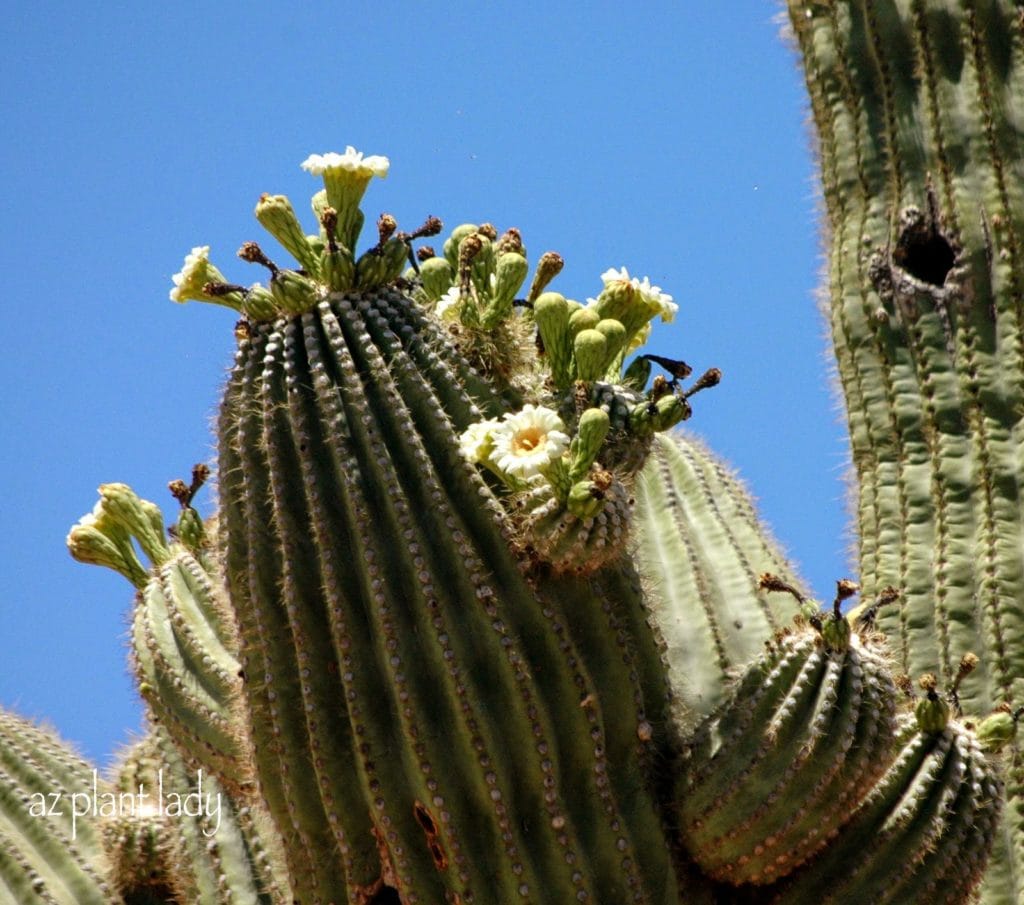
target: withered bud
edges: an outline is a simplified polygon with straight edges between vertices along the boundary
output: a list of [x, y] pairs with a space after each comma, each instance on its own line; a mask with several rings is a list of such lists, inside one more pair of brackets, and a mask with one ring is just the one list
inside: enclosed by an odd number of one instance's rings
[[801, 592], [778, 576], [772, 573], [765, 572], [760, 575], [758, 582], [758, 588], [766, 591], [788, 593], [800, 604], [805, 603], [805, 598]]
[[183, 506], [187, 506], [189, 502], [189, 488], [182, 479], [176, 479], [169, 482], [168, 489], [173, 497]]
[[958, 670], [958, 677], [965, 676], [971, 673], [978, 665], [980, 661], [978, 656], [972, 652], [966, 652], [961, 659]]
[[532, 304], [554, 278], [564, 268], [564, 259], [556, 253], [548, 251], [544, 253], [539, 259], [531, 286], [526, 298]]
[[683, 394], [684, 398], [688, 398], [697, 393], [705, 389], [713, 387], [720, 383], [722, 376], [722, 372], [717, 368], [712, 368], [708, 370]]
[[411, 233], [407, 234], [409, 239], [413, 239], [438, 235], [443, 228], [443, 224], [439, 217], [432, 216], [428, 216], [422, 225]]
[[462, 239], [459, 248], [459, 263], [460, 269], [470, 264], [473, 259], [483, 249], [483, 242], [479, 234], [472, 234]]
[[925, 673], [918, 679], [918, 686], [927, 693], [930, 697], [934, 695], [938, 685], [938, 681], [935, 675], [931, 673]]
[[387, 213], [382, 213], [378, 219], [377, 224], [378, 235], [379, 237], [378, 248], [382, 249], [385, 244], [397, 230], [397, 221], [393, 216]]
[[510, 252], [522, 253], [523, 245], [521, 234], [519, 230], [513, 227], [508, 229], [499, 239], [496, 247], [496, 251], [498, 255]]
[[496, 227], [490, 223], [484, 223], [478, 227], [477, 232], [478, 234], [483, 236], [492, 241], [496, 240], [498, 233]]
[[837, 596], [840, 600], [844, 600], [856, 595], [860, 589], [859, 584], [849, 579], [841, 579], [837, 581]]
[[336, 210], [332, 207], [328, 206], [323, 209], [320, 215], [320, 222], [324, 229], [330, 241], [334, 241], [335, 237], [338, 220], [338, 215]]
[[898, 689], [908, 697], [913, 698], [915, 694], [910, 676], [904, 673], [894, 676], [894, 683]]
[[239, 258], [247, 262], [260, 264], [268, 269], [272, 274], [276, 274], [279, 269], [263, 252], [258, 243], [250, 241], [243, 243], [237, 254]]
[[654, 377], [650, 392], [651, 399], [655, 401], [659, 399], [671, 391], [672, 387], [670, 383], [664, 376], [659, 374]]
[[432, 246], [423, 246], [417, 249], [416, 255], [417, 259], [421, 262], [437, 256], [435, 250]]

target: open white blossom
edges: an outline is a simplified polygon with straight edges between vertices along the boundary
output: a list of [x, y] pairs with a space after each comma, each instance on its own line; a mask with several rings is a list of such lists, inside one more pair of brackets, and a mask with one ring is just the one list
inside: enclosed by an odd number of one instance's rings
[[329, 170], [342, 169], [368, 176], [377, 176], [384, 179], [388, 174], [390, 163], [387, 157], [377, 155], [365, 156], [352, 146], [347, 146], [345, 153], [329, 152], [325, 154], [311, 154], [300, 166], [313, 175], [322, 175]]
[[467, 460], [473, 463], [482, 463], [488, 459], [493, 449], [491, 433], [501, 425], [499, 421], [491, 419], [470, 425], [459, 437], [459, 443], [460, 451]]
[[434, 311], [436, 316], [443, 319], [454, 319], [457, 313], [457, 306], [461, 299], [461, 293], [459, 285], [452, 285], [437, 302]]
[[170, 291], [169, 296], [172, 301], [179, 302], [186, 302], [202, 291], [202, 287], [211, 280], [209, 257], [210, 246], [196, 246], [186, 257], [181, 271], [173, 275], [174, 288]]
[[646, 276], [641, 280], [635, 277], [630, 278], [628, 270], [624, 267], [618, 270], [611, 268], [602, 274], [601, 278], [606, 286], [613, 281], [621, 281], [630, 284], [640, 295], [643, 301], [655, 314], [659, 314], [663, 322], [668, 323], [673, 321], [678, 310], [678, 306], [673, 300], [672, 296], [661, 291], [661, 287], [652, 285]]
[[520, 412], [505, 415], [503, 420], [492, 429], [490, 436], [493, 446], [492, 459], [500, 470], [510, 475], [528, 479], [538, 474], [547, 466], [563, 455], [569, 444], [569, 438], [565, 432], [565, 426], [554, 410], [526, 404]]

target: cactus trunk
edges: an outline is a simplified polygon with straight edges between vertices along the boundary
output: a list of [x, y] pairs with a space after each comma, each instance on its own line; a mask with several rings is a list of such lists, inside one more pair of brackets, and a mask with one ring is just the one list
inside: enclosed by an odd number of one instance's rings
[[[1024, 524], [1021, 505], [1024, 432], [1024, 149], [1019, 130], [1024, 101], [1024, 30], [1019, 5], [1003, 0], [940, 2], [933, 0], [789, 0], [790, 18], [803, 58], [819, 141], [821, 177], [829, 229], [828, 302], [839, 380], [845, 397], [856, 477], [861, 580], [869, 596], [889, 584], [899, 588], [904, 603], [881, 614], [880, 623], [907, 672], [931, 671], [951, 679], [965, 650], [982, 654], [982, 666], [962, 684], [961, 698], [968, 711], [981, 714], [1002, 702], [1024, 700]], [[1024, 753], [1016, 746], [1010, 758], [1004, 831], [985, 885], [986, 902], [1020, 902], [1024, 896]]]
[[[593, 627], [609, 620], [588, 578], [563, 579], [545, 596], [524, 574], [503, 533], [503, 515], [475, 468], [459, 454], [456, 432], [480, 415], [455, 372], [459, 359], [409, 299], [391, 290], [334, 296], [300, 317], [252, 325], [230, 379], [221, 419], [222, 525], [227, 543], [227, 579], [239, 621], [258, 772], [266, 799], [284, 835], [297, 897], [304, 902], [346, 901], [346, 893], [393, 885], [406, 903], [516, 901], [678, 902], [677, 886], [655, 803], [639, 768], [665, 731], [663, 685], [645, 699], [642, 674], [620, 665], [637, 645]], [[337, 871], [323, 869], [330, 852], [338, 852]], [[644, 706], [659, 711], [649, 722]]]

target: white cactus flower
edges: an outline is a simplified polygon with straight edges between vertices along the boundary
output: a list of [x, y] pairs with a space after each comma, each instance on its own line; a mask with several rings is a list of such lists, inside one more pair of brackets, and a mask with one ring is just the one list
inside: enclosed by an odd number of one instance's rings
[[210, 246], [196, 246], [186, 257], [181, 271], [173, 275], [174, 288], [170, 291], [169, 296], [172, 301], [179, 302], [185, 302], [202, 294], [202, 286], [211, 281], [209, 255]]
[[491, 419], [470, 425], [459, 437], [459, 443], [460, 451], [467, 460], [473, 463], [482, 463], [487, 461], [493, 451], [492, 432], [501, 426], [499, 421]]
[[365, 156], [352, 146], [347, 146], [345, 153], [329, 152], [325, 154], [311, 154], [300, 166], [313, 175], [322, 175], [329, 170], [336, 170], [340, 169], [368, 176], [386, 177], [389, 170], [390, 162], [387, 157], [377, 155]]
[[561, 457], [568, 447], [570, 439], [565, 432], [565, 425], [553, 410], [526, 404], [520, 412], [506, 414], [503, 419], [490, 433], [493, 448], [492, 459], [499, 470], [509, 475], [527, 479], [539, 474], [543, 469]]
[[457, 307], [461, 299], [461, 293], [459, 285], [452, 285], [437, 302], [434, 311], [435, 315], [440, 318], [446, 320], [450, 320], [455, 318], [457, 313]]
[[624, 267], [618, 270], [611, 268], [602, 274], [601, 278], [606, 286], [613, 281], [620, 281], [625, 282], [632, 286], [639, 294], [644, 303], [656, 314], [660, 315], [662, 322], [669, 323], [673, 321], [678, 310], [678, 306], [673, 300], [672, 296], [661, 291], [661, 287], [652, 285], [649, 278], [645, 276], [642, 280], [630, 276], [628, 270]]

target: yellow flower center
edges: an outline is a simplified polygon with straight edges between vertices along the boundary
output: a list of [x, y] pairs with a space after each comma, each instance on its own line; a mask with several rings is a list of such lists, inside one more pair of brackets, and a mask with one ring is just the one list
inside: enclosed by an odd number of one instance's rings
[[528, 454], [533, 451], [544, 442], [546, 433], [539, 429], [535, 427], [518, 432], [515, 436], [513, 442], [513, 453], [517, 455]]

